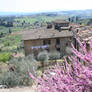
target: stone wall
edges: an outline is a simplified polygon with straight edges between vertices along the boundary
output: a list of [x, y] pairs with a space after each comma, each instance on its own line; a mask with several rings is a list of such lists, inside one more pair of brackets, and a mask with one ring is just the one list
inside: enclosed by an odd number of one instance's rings
[[[28, 41], [24, 41], [24, 45], [25, 55], [28, 55], [33, 53], [37, 54], [42, 50], [40, 49], [36, 50], [38, 51], [34, 51], [32, 50], [32, 46], [39, 46], [43, 45], [43, 40], [26, 40]], [[67, 38], [60, 38], [60, 50], [61, 56], [65, 55], [66, 53], [66, 48], [67, 46], [71, 46], [71, 41], [74, 40], [70, 37], [65, 37]], [[49, 46], [49, 50], [52, 51], [57, 49], [55, 47], [56, 43], [56, 39], [55, 38], [53, 39], [48, 39], [46, 40], [51, 40], [51, 44]]]
[[60, 44], [60, 48], [61, 56], [63, 56], [67, 54], [66, 49], [67, 47], [71, 47], [71, 42], [74, 40], [70, 37], [66, 37], [68, 38], [64, 38], [62, 39], [61, 37]]

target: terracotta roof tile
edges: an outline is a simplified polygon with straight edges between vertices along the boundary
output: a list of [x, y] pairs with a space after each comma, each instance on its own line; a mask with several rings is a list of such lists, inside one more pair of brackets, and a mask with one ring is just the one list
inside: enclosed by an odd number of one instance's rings
[[64, 37], [69, 37], [73, 36], [73, 33], [68, 30], [63, 30], [60, 32], [57, 30], [51, 29], [42, 28], [38, 29], [33, 29], [26, 31], [24, 31], [22, 36], [22, 40], [30, 40], [43, 39], [53, 38]]

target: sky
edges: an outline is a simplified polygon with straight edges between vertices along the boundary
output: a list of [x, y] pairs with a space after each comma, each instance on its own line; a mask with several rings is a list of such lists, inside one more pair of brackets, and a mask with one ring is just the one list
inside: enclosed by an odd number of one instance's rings
[[56, 10], [54, 11], [61, 10], [81, 10], [88, 9], [92, 9], [92, 0], [0, 0], [0, 12], [35, 12], [48, 11], [52, 11]]

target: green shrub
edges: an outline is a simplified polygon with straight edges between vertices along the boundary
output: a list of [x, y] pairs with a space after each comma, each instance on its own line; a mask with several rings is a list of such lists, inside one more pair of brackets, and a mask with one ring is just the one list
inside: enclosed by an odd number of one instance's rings
[[70, 47], [66, 47], [66, 49], [65, 50], [68, 55], [71, 55], [72, 53], [72, 48]]
[[43, 67], [42, 72], [44, 72], [44, 64], [47, 60], [48, 62], [49, 57], [47, 51], [42, 51], [44, 52], [40, 52], [37, 57], [38, 59], [41, 63], [42, 69]]
[[37, 57], [37, 59], [41, 62], [49, 61], [47, 60], [49, 59], [47, 51], [43, 51], [39, 53]]
[[4, 53], [0, 53], [0, 62], [6, 62], [10, 60], [12, 53], [8, 52], [2, 52]]
[[13, 87], [17, 85], [18, 85], [19, 81], [19, 79], [18, 75], [14, 72], [4, 72], [0, 78], [0, 83], [3, 85], [7, 85], [7, 87]]
[[33, 72], [31, 73], [34, 74], [33, 67], [34, 67], [35, 72], [37, 68], [37, 63], [35, 59], [31, 56], [28, 56], [28, 57], [16, 59], [11, 60], [9, 63], [9, 70], [6, 72], [4, 72], [0, 75], [2, 75], [0, 78], [0, 84], [5, 85], [7, 85], [9, 87], [21, 86], [25, 86], [32, 85], [33, 81], [34, 80], [30, 80], [29, 72]]
[[53, 51], [49, 53], [49, 59], [51, 60], [55, 60], [60, 58], [60, 53], [57, 51]]

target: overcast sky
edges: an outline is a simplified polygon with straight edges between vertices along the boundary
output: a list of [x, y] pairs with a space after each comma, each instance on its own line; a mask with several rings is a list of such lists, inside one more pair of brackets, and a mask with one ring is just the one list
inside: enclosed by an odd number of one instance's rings
[[7, 12], [35, 12], [44, 11], [59, 10], [73, 10], [88, 9], [92, 9], [92, 0], [0, 0], [0, 11]]

